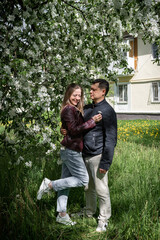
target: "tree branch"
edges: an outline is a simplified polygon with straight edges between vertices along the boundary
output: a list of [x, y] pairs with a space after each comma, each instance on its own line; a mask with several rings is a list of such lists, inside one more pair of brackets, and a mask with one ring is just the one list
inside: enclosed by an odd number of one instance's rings
[[64, 0], [62, 0], [62, 2], [75, 9], [81, 13], [87, 24], [89, 27], [89, 24], [83, 11], [76, 7]]

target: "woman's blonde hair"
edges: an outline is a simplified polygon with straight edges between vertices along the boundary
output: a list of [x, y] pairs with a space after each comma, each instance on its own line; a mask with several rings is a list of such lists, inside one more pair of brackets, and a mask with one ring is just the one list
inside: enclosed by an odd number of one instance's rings
[[77, 106], [78, 110], [83, 114], [84, 99], [83, 90], [80, 85], [73, 83], [69, 85], [68, 86], [64, 95], [64, 98], [62, 103], [61, 110], [62, 111], [65, 106], [69, 104], [72, 105], [70, 101], [70, 98], [72, 94], [76, 89], [80, 89], [81, 91], [81, 98]]

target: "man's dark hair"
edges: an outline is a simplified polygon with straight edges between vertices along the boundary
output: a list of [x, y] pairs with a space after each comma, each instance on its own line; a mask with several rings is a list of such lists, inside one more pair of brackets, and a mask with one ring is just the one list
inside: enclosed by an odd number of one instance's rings
[[97, 79], [93, 81], [92, 84], [100, 83], [99, 84], [98, 88], [99, 87], [101, 89], [105, 89], [106, 91], [105, 95], [107, 95], [107, 94], [109, 90], [109, 82], [104, 79]]

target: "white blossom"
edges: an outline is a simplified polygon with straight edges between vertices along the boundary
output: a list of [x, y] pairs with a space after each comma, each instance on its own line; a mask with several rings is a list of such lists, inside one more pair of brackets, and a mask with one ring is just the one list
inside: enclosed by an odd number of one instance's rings
[[15, 16], [13, 15], [9, 15], [8, 17], [8, 21], [14, 21], [15, 20]]
[[3, 92], [1, 90], [0, 93], [0, 98], [3, 96]]
[[19, 113], [26, 112], [27, 110], [23, 107], [19, 108], [16, 108], [16, 112]]
[[56, 151], [56, 145], [51, 142], [50, 143], [50, 148], [52, 149], [48, 149], [46, 153], [46, 155], [47, 155], [51, 154], [55, 149]]
[[152, 0], [145, 0], [145, 4], [148, 6], [151, 6], [152, 2]]
[[19, 165], [20, 163], [24, 161], [24, 159], [21, 155], [16, 162], [15, 165]]
[[148, 30], [156, 36], [159, 36], [160, 34], [160, 28], [158, 27], [158, 23], [156, 19], [151, 18], [150, 20], [151, 28]]
[[11, 74], [11, 70], [10, 66], [6, 65], [4, 67], [5, 72], [9, 74]]
[[51, 14], [52, 18], [55, 18], [57, 15], [57, 13], [55, 8], [52, 4]]
[[50, 155], [52, 152], [52, 150], [48, 150], [46, 153], [46, 155]]
[[5, 51], [5, 52], [8, 56], [10, 53], [10, 49], [6, 48]]
[[26, 162], [25, 161], [25, 166], [28, 167], [32, 167], [32, 162], [30, 161]]
[[58, 165], [61, 165], [63, 163], [61, 159], [58, 159], [57, 162]]
[[56, 145], [52, 143], [50, 143], [50, 147], [51, 145], [52, 150], [56, 150]]
[[42, 134], [43, 140], [42, 138], [42, 143], [50, 143], [51, 142], [51, 138], [47, 135], [49, 134], [43, 132]]
[[40, 131], [40, 127], [38, 125], [34, 125], [33, 130], [33, 131], [38, 132]]
[[[54, 135], [58, 134], [57, 128], [52, 129], [50, 127], [52, 119], [44, 119], [45, 112], [51, 110], [54, 115], [55, 125], [58, 124], [55, 119], [59, 116], [59, 110], [63, 95], [67, 85], [74, 81], [81, 83], [84, 88], [89, 85], [89, 79], [104, 74], [108, 76], [111, 72], [109, 67], [111, 63], [116, 63], [118, 69], [122, 58], [121, 50], [123, 47], [123, 33], [127, 31], [131, 35], [136, 36], [140, 33], [146, 41], [153, 42], [159, 39], [160, 33], [159, 15], [156, 4], [159, 4], [160, 0], [149, 0], [141, 1], [121, 0], [94, 1], [94, 5], [91, 1], [84, 1], [82, 5], [81, 1], [73, 2], [73, 7], [63, 1], [54, 1], [48, 0], [44, 5], [41, 0], [37, 6], [31, 0], [29, 6], [27, 0], [23, 0], [24, 7], [20, 7], [21, 1], [17, 6], [16, 1], [8, 1], [9, 6], [5, 10], [6, 17], [1, 16], [0, 29], [3, 34], [0, 44], [0, 51], [1, 55], [0, 64], [1, 83], [0, 96], [3, 100], [0, 104], [3, 120], [7, 122], [14, 117], [14, 122], [10, 122], [10, 128], [16, 122], [16, 129], [14, 129], [22, 140], [24, 137], [24, 147], [26, 147], [31, 138], [25, 139], [28, 136], [33, 136], [38, 143], [47, 145], [50, 151], [56, 150], [57, 142], [52, 143]], [[37, 123], [27, 129], [23, 124], [24, 119], [29, 122], [35, 118]], [[11, 139], [7, 135], [4, 141], [15, 144], [15, 140]], [[36, 136], [38, 132], [42, 133], [40, 141]], [[9, 12], [11, 5], [12, 4], [13, 14]], [[16, 161], [19, 163], [20, 159]]]
[[47, 127], [45, 127], [45, 131], [46, 130], [48, 135], [51, 136], [52, 132], [51, 128]]
[[61, 60], [61, 56], [58, 54], [57, 53], [56, 58], [59, 60]]
[[22, 65], [24, 67], [28, 66], [27, 65], [27, 61], [23, 60]]
[[12, 119], [15, 115], [16, 117], [16, 109], [14, 108], [10, 110], [9, 111], [9, 115]]

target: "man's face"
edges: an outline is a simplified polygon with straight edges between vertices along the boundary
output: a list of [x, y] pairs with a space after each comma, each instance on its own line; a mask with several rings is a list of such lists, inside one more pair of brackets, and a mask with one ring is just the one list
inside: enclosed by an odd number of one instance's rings
[[90, 96], [93, 101], [98, 103], [99, 102], [103, 100], [105, 96], [105, 89], [100, 89], [99, 87], [99, 83], [94, 83], [96, 84], [91, 85]]

